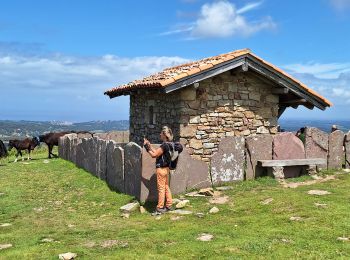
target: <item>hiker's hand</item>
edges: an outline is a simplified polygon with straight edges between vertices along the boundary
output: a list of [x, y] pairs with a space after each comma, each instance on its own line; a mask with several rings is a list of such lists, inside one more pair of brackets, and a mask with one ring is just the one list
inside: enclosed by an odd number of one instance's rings
[[148, 141], [145, 137], [144, 140], [144, 146], [150, 145], [149, 139]]

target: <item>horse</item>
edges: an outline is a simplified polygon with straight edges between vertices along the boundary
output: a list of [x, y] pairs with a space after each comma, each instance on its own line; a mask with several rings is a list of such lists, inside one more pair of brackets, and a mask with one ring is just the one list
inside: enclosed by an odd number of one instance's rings
[[59, 138], [67, 134], [75, 133], [78, 134], [91, 134], [93, 137], [93, 134], [87, 131], [78, 131], [80, 132], [72, 131], [67, 131], [63, 132], [52, 132], [42, 135], [39, 136], [39, 140], [40, 142], [44, 142], [48, 147], [48, 158], [51, 159], [51, 154], [53, 157], [57, 157], [57, 155], [53, 154], [52, 151], [54, 146], [58, 146]]
[[8, 156], [8, 153], [6, 147], [2, 141], [0, 139], [0, 159]]
[[19, 154], [21, 157], [23, 162], [24, 158], [23, 159], [21, 150], [27, 150], [28, 152], [28, 160], [31, 160], [30, 154], [32, 150], [34, 150], [36, 146], [38, 146], [40, 143], [37, 137], [32, 137], [34, 138], [26, 138], [22, 140], [12, 139], [14, 140], [9, 140], [9, 144], [8, 149], [10, 152], [14, 147], [17, 151], [16, 158], [14, 162], [17, 162]]

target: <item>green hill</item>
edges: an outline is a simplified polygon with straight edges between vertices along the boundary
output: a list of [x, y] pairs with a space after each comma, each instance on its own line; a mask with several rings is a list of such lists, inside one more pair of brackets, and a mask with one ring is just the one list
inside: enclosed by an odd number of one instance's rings
[[[8, 163], [6, 159], [0, 169], [0, 244], [13, 244], [10, 248], [0, 250], [0, 259], [57, 259], [58, 254], [69, 252], [78, 253], [78, 259], [234, 259], [301, 259], [350, 259], [350, 241], [339, 241], [337, 237], [350, 237], [350, 175], [345, 173], [337, 175], [335, 180], [291, 189], [283, 188], [274, 179], [266, 178], [232, 184], [233, 189], [221, 192], [230, 200], [225, 204], [214, 205], [221, 211], [215, 214], [207, 214], [213, 205], [209, 203], [210, 198], [190, 198], [190, 205], [185, 208], [195, 214], [178, 217], [168, 213], [157, 219], [148, 213], [133, 212], [129, 218], [120, 217], [119, 208], [133, 199], [129, 196], [110, 191], [104, 182], [68, 162], [58, 159], [46, 160], [46, 151], [37, 151], [34, 156], [34, 160], [15, 163]], [[323, 196], [308, 195], [307, 191], [313, 189], [328, 190], [331, 194]], [[196, 239], [203, 232], [214, 236], [212, 241], [203, 242]], [[150, 204], [145, 207], [151, 212], [154, 206]], [[293, 181], [309, 180], [308, 176]]]

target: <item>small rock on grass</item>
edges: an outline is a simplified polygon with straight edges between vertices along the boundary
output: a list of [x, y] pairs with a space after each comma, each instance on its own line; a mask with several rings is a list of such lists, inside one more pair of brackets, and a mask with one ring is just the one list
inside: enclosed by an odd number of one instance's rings
[[203, 233], [201, 234], [197, 237], [197, 241], [198, 240], [206, 242], [211, 241], [214, 237], [214, 236], [210, 234]]
[[185, 196], [192, 197], [205, 197], [205, 195], [201, 194], [200, 194], [196, 191], [192, 191], [194, 192], [190, 192], [186, 194], [185, 195]]
[[290, 217], [290, 220], [293, 221], [301, 221], [302, 219], [302, 218], [297, 216], [294, 216]]
[[210, 209], [209, 212], [211, 214], [215, 214], [219, 212], [219, 208], [215, 207], [214, 207]]
[[122, 248], [128, 247], [128, 243], [126, 242], [121, 241], [117, 240], [106, 240], [102, 242], [101, 245], [102, 248], [110, 248], [115, 246], [124, 247]]
[[197, 192], [200, 194], [206, 196], [214, 196], [214, 193], [213, 188], [203, 188], [205, 189], [201, 189]]
[[223, 196], [221, 197], [214, 197], [209, 200], [209, 203], [214, 204], [225, 204], [229, 201], [229, 197], [227, 196]]
[[176, 221], [181, 219], [184, 217], [182, 216], [174, 216], [170, 218], [172, 221]]
[[274, 199], [272, 198], [268, 198], [261, 202], [262, 205], [267, 205], [271, 203]]
[[48, 164], [49, 162], [49, 160], [45, 159], [47, 160], [43, 160], [44, 165], [45, 164]]
[[346, 173], [350, 173], [350, 169], [344, 169], [342, 170]]
[[155, 220], [160, 220], [162, 217], [159, 215], [155, 217]]
[[12, 244], [0, 244], [0, 250], [7, 249], [7, 248], [11, 248], [12, 246]]
[[203, 213], [196, 213], [196, 215], [198, 218], [202, 218], [206, 215]]
[[342, 241], [350, 241], [350, 238], [346, 237], [338, 237], [337, 240]]
[[146, 209], [142, 206], [140, 206], [140, 213], [142, 214], [146, 213]]
[[172, 201], [173, 204], [179, 204], [177, 203], [181, 202], [181, 200], [177, 198], [174, 198]]
[[0, 192], [0, 196], [4, 196], [5, 194], [6, 193]]
[[314, 203], [314, 204], [316, 207], [325, 208], [327, 207], [327, 204], [323, 203]]
[[130, 215], [130, 213], [122, 213], [120, 216], [125, 219], [129, 219]]
[[137, 210], [137, 208], [138, 210], [140, 206], [139, 202], [132, 202], [134, 203], [129, 203], [121, 207], [120, 206], [120, 211], [124, 213], [130, 213]]
[[40, 240], [42, 241], [40, 242], [47, 243], [53, 242], [56, 241], [52, 238], [44, 238]]
[[78, 254], [69, 252], [67, 253], [59, 254], [59, 259], [64, 260], [69, 260], [73, 259], [77, 257], [77, 255]]
[[283, 238], [282, 237], [281, 242], [286, 243], [290, 243], [293, 241], [288, 239]]
[[180, 201], [180, 202], [176, 204], [176, 208], [179, 209], [183, 208], [191, 201], [187, 200], [184, 200]]
[[331, 194], [331, 192], [323, 190], [309, 190], [308, 193], [310, 195], [321, 195], [319, 196]]
[[234, 188], [231, 186], [224, 186], [220, 187], [216, 187], [216, 190], [221, 191], [233, 190], [232, 189]]
[[13, 225], [9, 223], [4, 223], [0, 225], [0, 227], [7, 227]]

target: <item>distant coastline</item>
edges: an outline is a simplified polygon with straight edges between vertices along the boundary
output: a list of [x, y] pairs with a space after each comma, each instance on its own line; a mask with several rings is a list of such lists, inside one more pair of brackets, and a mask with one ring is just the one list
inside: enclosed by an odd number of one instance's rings
[[281, 128], [285, 130], [286, 131], [296, 131], [302, 127], [308, 126], [315, 127], [316, 127], [326, 132], [330, 132], [332, 125], [337, 125], [338, 129], [347, 132], [350, 130], [350, 120], [317, 120], [297, 119], [282, 119], [278, 121]]
[[[10, 138], [19, 138], [27, 136], [37, 136], [46, 132], [65, 131], [73, 130], [76, 131], [84, 130], [94, 132], [124, 131], [129, 129], [129, 121], [127, 120], [94, 121], [86, 122], [74, 123], [51, 121], [23, 121], [0, 120], [0, 140], [7, 140]], [[350, 120], [318, 120], [296, 119], [282, 119], [277, 121], [283, 130], [293, 132], [305, 126], [309, 126], [316, 127], [326, 132], [330, 132], [332, 125], [337, 125], [340, 130], [347, 132], [350, 130]]]

